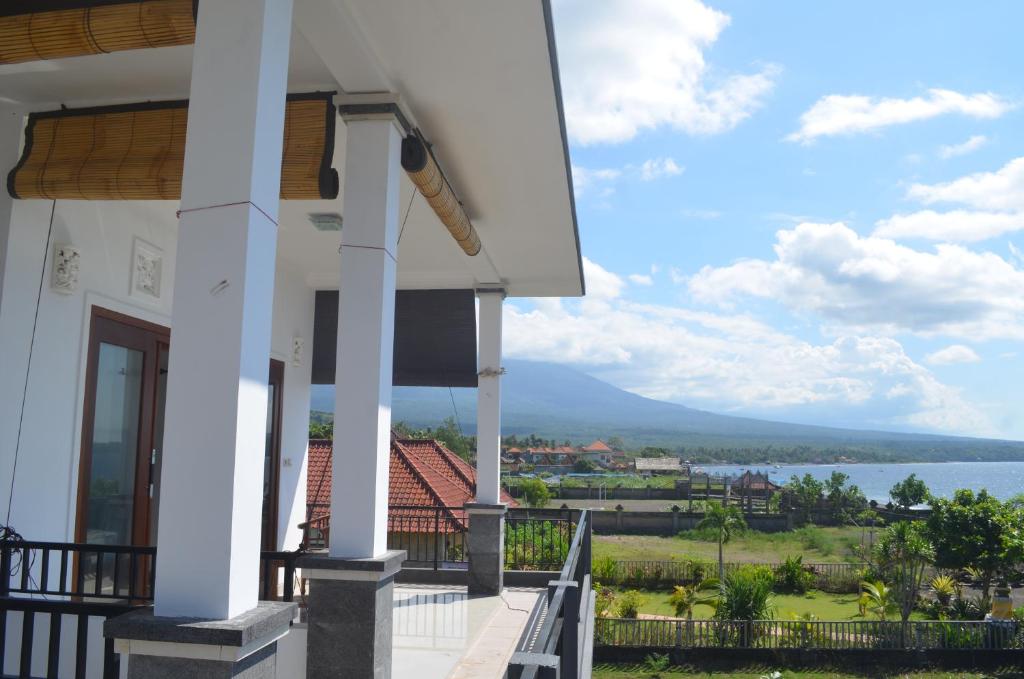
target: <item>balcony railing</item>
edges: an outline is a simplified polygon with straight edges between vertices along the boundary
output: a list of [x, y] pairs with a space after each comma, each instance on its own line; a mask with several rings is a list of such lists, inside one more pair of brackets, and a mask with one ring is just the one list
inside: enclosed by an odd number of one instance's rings
[[592, 527], [590, 511], [582, 510], [559, 578], [549, 582], [547, 596], [541, 598], [531, 613], [527, 627], [519, 641], [508, 667], [508, 679], [577, 679], [586, 673], [593, 620], [591, 574], [591, 539]]
[[[112, 640], [103, 638], [101, 621], [152, 603], [156, 562], [156, 547], [27, 541], [20, 540], [0, 540], [0, 669], [7, 667], [8, 657], [18, 657], [14, 677], [38, 677], [41, 669], [47, 677], [57, 677], [59, 668], [73, 665], [75, 678], [85, 678], [91, 653], [100, 652], [103, 679], [116, 679], [119, 675], [119, 658], [114, 652]], [[260, 597], [265, 600], [293, 601], [303, 595], [296, 582], [296, 560], [303, 552], [262, 552], [260, 558]], [[37, 616], [48, 616], [45, 628], [37, 624]], [[42, 629], [46, 632], [45, 644], [35, 637]], [[45, 657], [34, 657], [45, 650]]]

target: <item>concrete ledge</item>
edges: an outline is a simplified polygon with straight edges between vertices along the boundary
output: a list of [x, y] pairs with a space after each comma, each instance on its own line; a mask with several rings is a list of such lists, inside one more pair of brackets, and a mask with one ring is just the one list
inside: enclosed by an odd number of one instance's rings
[[275, 602], [260, 602], [256, 608], [228, 620], [217, 620], [182, 617], [156, 617], [151, 608], [135, 611], [104, 621], [104, 637], [120, 640], [237, 647], [251, 647], [264, 640], [269, 643], [279, 637], [282, 629], [286, 630], [296, 616], [298, 608], [297, 603]]
[[472, 502], [470, 503], [465, 503], [463, 507], [465, 511], [470, 514], [494, 514], [503, 515], [507, 513], [508, 507], [505, 503], [492, 504]]
[[348, 580], [384, 580], [395, 576], [401, 569], [407, 555], [405, 550], [390, 550], [380, 557], [358, 558], [330, 557], [327, 553], [313, 553], [297, 559], [297, 567], [302, 569], [304, 577], [313, 579]]

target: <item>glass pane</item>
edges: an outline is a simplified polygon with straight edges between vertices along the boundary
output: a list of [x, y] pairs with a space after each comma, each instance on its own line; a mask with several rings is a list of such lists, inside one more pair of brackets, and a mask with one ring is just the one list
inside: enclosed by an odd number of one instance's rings
[[87, 542], [95, 544], [131, 544], [142, 381], [143, 352], [105, 343], [100, 343], [96, 374], [96, 385], [91, 464], [87, 508]]

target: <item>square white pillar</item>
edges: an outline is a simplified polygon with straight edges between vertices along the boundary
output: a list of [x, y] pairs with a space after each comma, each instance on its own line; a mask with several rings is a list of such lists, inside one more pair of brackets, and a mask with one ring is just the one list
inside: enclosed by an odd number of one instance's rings
[[501, 428], [501, 394], [500, 390], [502, 345], [502, 308], [505, 291], [499, 287], [477, 290], [479, 311], [478, 350], [477, 435], [477, 456], [476, 460], [477, 482], [476, 503], [488, 505], [500, 504], [500, 450]]
[[284, 115], [293, 0], [200, 0], [194, 51], [173, 304], [159, 518], [155, 615], [184, 616], [217, 619], [232, 618], [257, 607], [265, 426]]
[[[0, 110], [0, 165], [3, 169], [2, 177], [6, 177], [6, 173], [13, 169], [18, 162], [21, 142], [21, 136], [24, 124], [24, 117], [19, 111], [5, 110]], [[5, 274], [7, 267], [7, 259], [10, 255], [10, 231], [14, 200], [4, 184], [0, 189], [0, 310], [4, 305]]]
[[401, 132], [393, 115], [348, 117], [343, 201], [344, 221], [341, 238], [332, 488], [330, 552], [331, 557], [358, 558], [379, 557], [387, 552], [387, 529], [393, 348], [399, 206]]

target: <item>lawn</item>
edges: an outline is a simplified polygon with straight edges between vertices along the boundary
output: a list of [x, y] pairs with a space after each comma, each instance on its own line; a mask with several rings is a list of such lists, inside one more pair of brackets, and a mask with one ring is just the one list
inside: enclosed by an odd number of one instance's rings
[[[857, 674], [824, 670], [800, 671], [782, 670], [782, 679], [984, 679], [991, 677], [1014, 679], [1024, 676], [1021, 672], [1013, 671], [997, 673], [922, 671], [900, 672], [895, 671]], [[732, 671], [708, 671], [690, 667], [675, 667], [659, 674], [664, 679], [679, 679], [686, 677], [705, 679], [758, 679], [773, 672], [772, 668], [754, 668]], [[640, 665], [597, 665], [593, 671], [593, 679], [647, 679], [653, 675]]]
[[[750, 531], [735, 537], [725, 547], [725, 561], [744, 562], [780, 562], [790, 555], [802, 555], [806, 563], [858, 561], [853, 550], [861, 543], [861, 529], [854, 527], [815, 527], [811, 526], [784, 533], [769, 533]], [[618, 560], [677, 560], [696, 558], [712, 561], [717, 561], [717, 544], [710, 536], [697, 531], [685, 531], [678, 537], [666, 537], [622, 535], [593, 535], [593, 555], [595, 559], [609, 557]]]

